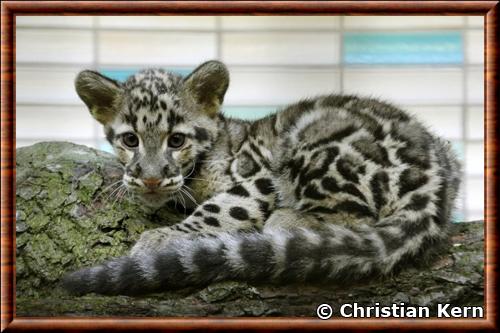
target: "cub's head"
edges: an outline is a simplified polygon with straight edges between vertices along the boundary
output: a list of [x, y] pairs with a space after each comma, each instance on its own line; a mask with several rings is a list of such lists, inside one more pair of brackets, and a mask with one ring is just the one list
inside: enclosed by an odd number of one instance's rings
[[79, 96], [88, 107], [92, 116], [102, 124], [107, 138], [113, 147], [121, 163], [125, 166], [124, 183], [137, 194], [147, 204], [154, 207], [161, 206], [179, 191], [204, 155], [210, 149], [217, 136], [217, 115], [229, 83], [229, 75], [225, 65], [217, 61], [209, 61], [199, 66], [189, 76], [184, 77], [158, 69], [150, 69], [141, 71], [127, 79], [125, 83], [119, 83], [96, 72], [87, 70], [79, 73], [75, 82], [76, 90]]

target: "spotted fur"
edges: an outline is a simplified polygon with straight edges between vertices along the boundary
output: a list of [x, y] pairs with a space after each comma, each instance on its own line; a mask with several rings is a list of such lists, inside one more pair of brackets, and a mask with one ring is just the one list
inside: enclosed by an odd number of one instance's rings
[[[193, 209], [193, 213], [178, 225], [145, 232], [127, 256], [114, 259], [95, 267], [83, 269], [65, 276], [64, 286], [73, 293], [134, 294], [199, 285], [229, 279], [256, 282], [327, 282], [336, 283], [392, 274], [406, 265], [424, 261], [447, 241], [447, 228], [459, 184], [460, 166], [448, 143], [433, 135], [414, 118], [392, 105], [373, 99], [341, 95], [331, 95], [303, 100], [265, 118], [252, 122], [227, 118], [219, 112], [229, 81], [227, 69], [221, 62], [211, 61], [200, 66], [186, 78], [159, 70], [143, 70], [122, 84], [90, 71], [81, 72], [76, 81], [77, 92], [96, 119], [102, 123], [108, 138], [125, 168], [124, 181], [146, 205], [158, 207], [174, 199]], [[133, 132], [139, 139], [138, 147], [131, 149], [124, 145], [123, 136]], [[186, 136], [182, 147], [170, 148], [167, 143], [176, 132]], [[151, 178], [157, 180], [156, 189], [150, 190]]]

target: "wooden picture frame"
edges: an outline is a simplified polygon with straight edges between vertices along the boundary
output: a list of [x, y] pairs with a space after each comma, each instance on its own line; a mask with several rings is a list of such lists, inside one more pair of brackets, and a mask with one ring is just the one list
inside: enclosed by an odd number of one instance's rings
[[[1, 292], [1, 330], [63, 330], [156, 329], [180, 330], [189, 329], [287, 329], [388, 329], [392, 328], [415, 329], [425, 328], [462, 330], [476, 328], [493, 330], [498, 328], [496, 322], [498, 309], [496, 300], [497, 262], [496, 250], [498, 246], [497, 207], [496, 203], [498, 146], [497, 141], [497, 98], [500, 94], [498, 86], [498, 56], [499, 44], [498, 21], [499, 1], [270, 1], [139, 1], [125, 2], [103, 1], [6, 1], [2, 2], [1, 45], [2, 60], [1, 103]], [[350, 320], [344, 319], [321, 320], [314, 318], [93, 318], [40, 318], [16, 317], [15, 308], [15, 124], [15, 15], [118, 15], [293, 15], [476, 15], [485, 17], [485, 206], [485, 268], [486, 282], [485, 291], [486, 317], [482, 319], [429, 319], [425, 320], [377, 319]]]

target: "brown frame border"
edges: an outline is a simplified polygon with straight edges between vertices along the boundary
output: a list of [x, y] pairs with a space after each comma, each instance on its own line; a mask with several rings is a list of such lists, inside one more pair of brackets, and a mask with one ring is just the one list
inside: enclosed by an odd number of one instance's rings
[[[500, 94], [498, 86], [498, 54], [499, 50], [498, 1], [197, 1], [142, 1], [124, 2], [102, 1], [4, 1], [1, 5], [1, 56], [1, 251], [1, 330], [52, 330], [59, 329], [70, 330], [163, 329], [174, 330], [197, 329], [316, 329], [434, 329], [461, 330], [476, 329], [497, 330], [497, 302], [496, 298], [497, 264], [496, 250], [498, 246], [496, 213], [497, 167], [498, 146], [497, 141], [497, 98]], [[159, 13], [166, 15], [194, 15], [198, 14], [217, 15], [333, 15], [337, 14], [360, 15], [480, 15], [485, 17], [485, 133], [486, 139], [485, 154], [485, 225], [486, 319], [457, 319], [451, 320], [431, 319], [422, 321], [389, 319], [365, 319], [361, 320], [335, 319], [324, 321], [312, 318], [118, 318], [79, 318], [45, 317], [41, 318], [15, 317], [15, 227], [15, 79], [15, 16], [32, 14], [43, 15], [59, 14], [66, 15], [142, 15]]]

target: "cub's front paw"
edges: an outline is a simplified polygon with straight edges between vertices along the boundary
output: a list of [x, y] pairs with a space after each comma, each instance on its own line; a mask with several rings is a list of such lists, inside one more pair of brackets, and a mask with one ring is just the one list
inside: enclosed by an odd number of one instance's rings
[[139, 240], [137, 242], [132, 248], [129, 254], [133, 256], [135, 255], [147, 252], [156, 251], [162, 248], [164, 244], [166, 244], [169, 238], [169, 234], [161, 229], [152, 229], [154, 230], [149, 230], [142, 233]]

